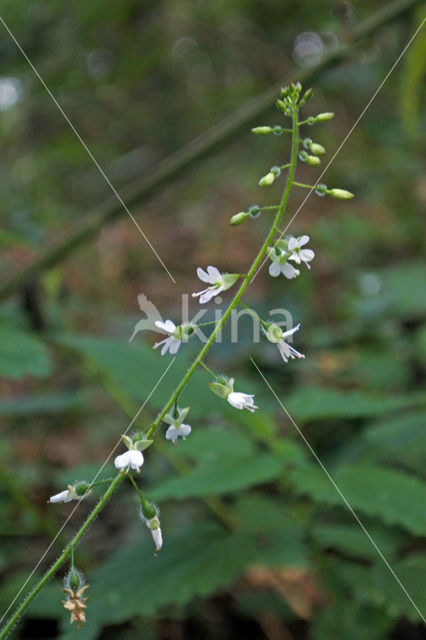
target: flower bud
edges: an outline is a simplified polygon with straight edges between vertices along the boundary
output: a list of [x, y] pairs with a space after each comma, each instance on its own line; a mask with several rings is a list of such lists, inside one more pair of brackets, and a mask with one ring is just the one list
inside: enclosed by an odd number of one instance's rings
[[333, 118], [335, 114], [332, 112], [325, 112], [317, 115], [315, 118], [316, 121], [319, 122], [327, 121]]
[[272, 134], [274, 130], [269, 126], [258, 126], [251, 129], [252, 133], [256, 134], [257, 135], [267, 135]]
[[213, 382], [209, 383], [210, 390], [221, 398], [224, 399], [228, 397], [229, 393], [233, 392], [234, 379], [232, 378], [228, 379], [224, 377], [219, 377]]
[[250, 217], [252, 218], [256, 218], [260, 215], [261, 211], [260, 207], [257, 205], [251, 205], [248, 211]]
[[280, 110], [284, 112], [285, 114], [287, 110], [288, 110], [286, 105], [282, 100], [278, 99], [276, 102], [276, 104]]
[[270, 185], [274, 182], [275, 178], [275, 177], [274, 173], [270, 172], [269, 173], [262, 177], [259, 181], [259, 186], [268, 186]]
[[307, 164], [308, 164], [311, 166], [316, 166], [320, 165], [321, 162], [319, 157], [315, 156], [312, 156], [308, 155], [306, 159]]
[[274, 324], [270, 324], [266, 332], [266, 336], [269, 341], [275, 344], [279, 343], [282, 339], [283, 335], [283, 333], [281, 329], [278, 325]]
[[249, 213], [247, 212], [240, 212], [232, 216], [232, 217], [229, 224], [232, 226], [237, 226], [241, 224], [249, 217]]
[[305, 93], [299, 104], [301, 106], [302, 106], [312, 97], [313, 93], [313, 89], [311, 88], [309, 88]]
[[335, 188], [333, 189], [329, 190], [328, 189], [327, 194], [337, 199], [350, 199], [354, 197], [354, 194], [346, 190]]
[[326, 149], [321, 145], [313, 142], [310, 147], [310, 152], [317, 156], [323, 155], [326, 153]]

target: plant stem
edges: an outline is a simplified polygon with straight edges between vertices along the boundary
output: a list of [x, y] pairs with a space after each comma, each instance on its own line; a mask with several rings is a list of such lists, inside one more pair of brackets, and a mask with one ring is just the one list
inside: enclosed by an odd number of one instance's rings
[[[285, 187], [279, 207], [266, 237], [247, 274], [242, 275], [243, 282], [223, 315], [216, 325], [208, 340], [202, 348], [190, 367], [175, 389], [170, 398], [146, 433], [147, 439], [152, 439], [162, 420], [177, 399], [213, 344], [217, 335], [228, 319], [233, 310], [239, 303], [251, 279], [260, 265], [268, 246], [273, 239], [278, 224], [285, 210], [292, 186], [297, 162], [298, 148], [298, 112], [296, 107], [295, 113], [292, 117], [293, 124], [292, 131], [292, 140], [290, 164]], [[126, 474], [119, 473], [113, 480], [86, 520], [56, 561], [25, 598], [0, 632], [0, 640], [4, 640], [29, 605], [45, 585], [67, 559], [72, 550], [79, 542], [87, 529], [105, 505]]]
[[275, 233], [275, 229], [279, 222], [283, 214], [290, 194], [297, 162], [298, 144], [298, 115], [297, 108], [293, 117], [292, 140], [292, 145], [289, 171], [281, 202], [268, 234], [241, 285], [227, 309], [223, 315], [217, 323], [215, 328], [209, 338], [172, 394], [169, 400], [147, 432], [146, 437], [151, 440], [164, 416], [173, 404], [175, 400], [180, 394], [207, 353], [212, 345], [217, 335], [228, 319], [232, 311], [239, 303], [245, 290], [260, 264], [268, 246], [272, 240]]
[[61, 554], [46, 573], [42, 577], [32, 590], [28, 594], [0, 632], [0, 640], [4, 640], [23, 614], [28, 606], [54, 575], [70, 555], [72, 550], [80, 541], [82, 537], [87, 530], [108, 501], [125, 476], [125, 474], [119, 473], [113, 480], [108, 488], [89, 515], [79, 530], [65, 548]]
[[293, 185], [299, 187], [309, 189], [314, 189], [315, 187], [315, 185], [308, 185], [303, 183], [293, 182]]
[[199, 364], [210, 374], [215, 378], [217, 378], [217, 375], [202, 361], [201, 360]]
[[279, 205], [270, 205], [268, 206], [263, 206], [258, 208], [262, 211], [274, 210], [278, 210], [279, 209]]
[[262, 325], [266, 328], [268, 328], [268, 323], [261, 318], [254, 310], [250, 308], [242, 302], [238, 303], [243, 307], [254, 317], [258, 320], [259, 320]]

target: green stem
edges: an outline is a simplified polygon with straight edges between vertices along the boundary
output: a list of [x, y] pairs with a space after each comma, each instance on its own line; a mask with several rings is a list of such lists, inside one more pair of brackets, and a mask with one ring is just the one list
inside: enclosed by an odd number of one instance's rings
[[268, 323], [261, 318], [254, 310], [250, 308], [242, 302], [238, 303], [245, 308], [250, 314], [258, 320], [259, 320], [262, 325], [266, 328], [268, 328]]
[[183, 390], [214, 342], [217, 335], [225, 324], [233, 310], [239, 303], [251, 279], [260, 265], [268, 246], [272, 240], [276, 231], [275, 228], [278, 224], [283, 214], [290, 194], [297, 162], [298, 146], [298, 115], [297, 110], [293, 117], [292, 140], [292, 145], [289, 171], [281, 202], [268, 234], [241, 285], [227, 309], [218, 322], [215, 328], [209, 338], [172, 394], [169, 400], [164, 407], [148, 430], [146, 435], [148, 439], [152, 439], [162, 420], [174, 402]]
[[217, 375], [202, 361], [200, 361], [200, 365], [211, 375], [215, 378], [217, 378]]
[[128, 478], [132, 484], [142, 504], [145, 500], [145, 499], [135, 481], [132, 474], [128, 474]]
[[315, 185], [308, 185], [303, 183], [293, 182], [293, 185], [299, 187], [309, 189], [314, 189], [315, 187]]
[[28, 594], [0, 632], [0, 640], [4, 640], [23, 614], [28, 606], [54, 575], [70, 555], [73, 549], [80, 541], [82, 537], [105, 505], [125, 476], [125, 474], [120, 473], [115, 477], [106, 491], [89, 515], [79, 530], [65, 548], [58, 558], [30, 592]]
[[282, 170], [289, 168], [291, 165], [292, 164], [288, 163], [283, 165], [279, 168]]
[[267, 206], [260, 207], [258, 208], [262, 211], [274, 210], [278, 210], [279, 209], [279, 205], [271, 205]]
[[[240, 303], [242, 296], [256, 271], [260, 265], [268, 246], [274, 237], [275, 230], [284, 212], [290, 194], [297, 162], [298, 146], [298, 119], [297, 110], [293, 118], [291, 158], [290, 166], [282, 198], [273, 222], [265, 239], [247, 274], [243, 275], [243, 282], [207, 341], [180, 382], [164, 407], [146, 433], [148, 439], [152, 438], [165, 415], [173, 405], [213, 344], [217, 335], [224, 325], [235, 307]], [[86, 531], [105, 505], [126, 474], [119, 473], [113, 480], [79, 530], [65, 548], [59, 557], [25, 598], [0, 632], [0, 640], [4, 640], [32, 601], [66, 560], [69, 556], [73, 547], [77, 546]]]

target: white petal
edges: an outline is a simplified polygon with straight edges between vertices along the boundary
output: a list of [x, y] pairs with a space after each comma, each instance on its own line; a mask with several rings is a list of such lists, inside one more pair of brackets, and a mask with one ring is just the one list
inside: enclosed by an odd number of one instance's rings
[[288, 279], [292, 279], [296, 277], [300, 274], [300, 271], [287, 262], [282, 265], [281, 266], [281, 271], [286, 278]]
[[298, 246], [301, 247], [309, 242], [310, 238], [308, 235], [303, 235], [299, 238], [298, 242]]
[[197, 275], [201, 281], [208, 283], [211, 283], [210, 277], [206, 271], [205, 271], [200, 267], [198, 267], [197, 270]]
[[169, 350], [174, 339], [171, 336], [164, 341], [164, 344], [161, 350], [161, 355], [164, 355]]
[[221, 273], [217, 268], [212, 266], [208, 266], [207, 269], [210, 278], [210, 282], [213, 284], [220, 282], [222, 278], [222, 274]]
[[52, 503], [64, 502], [68, 502], [72, 500], [72, 496], [70, 496], [69, 490], [65, 490], [51, 497], [50, 496], [49, 502]]
[[163, 543], [161, 528], [157, 527], [156, 529], [152, 529], [151, 531], [152, 537], [156, 547], [156, 551], [157, 551], [161, 550]]
[[155, 343], [153, 348], [155, 349], [170, 340], [170, 337], [168, 337], [159, 342]]
[[282, 339], [286, 338], [292, 335], [297, 331], [299, 330], [300, 326], [300, 324], [298, 324], [298, 325], [289, 330], [288, 330], [285, 332], [283, 332]]
[[217, 295], [217, 289], [215, 288], [208, 288], [200, 297], [200, 303], [206, 303], [208, 302]]
[[295, 249], [299, 247], [299, 243], [297, 239], [293, 236], [291, 236], [288, 242], [288, 249], [291, 253]]
[[176, 442], [178, 438], [178, 432], [175, 426], [169, 426], [167, 430], [165, 436], [167, 440], [171, 440], [172, 442]]
[[284, 342], [282, 341], [277, 344], [280, 353], [285, 363], [287, 363], [290, 356], [290, 351], [288, 345]]
[[179, 428], [178, 431], [180, 436], [184, 438], [188, 436], [191, 432], [192, 430], [191, 426], [186, 424], [182, 424]]
[[237, 392], [231, 392], [227, 397], [227, 401], [235, 408], [241, 410], [243, 409], [242, 402], [241, 394]]
[[141, 451], [135, 450], [131, 450], [127, 453], [129, 454], [129, 459], [130, 467], [134, 470], [139, 471], [144, 462], [144, 457]]
[[280, 275], [281, 271], [281, 265], [275, 262], [272, 262], [269, 267], [269, 273], [272, 277], [276, 277]]
[[130, 464], [129, 453], [129, 451], [126, 451], [126, 452], [122, 454], [117, 456], [114, 461], [114, 464], [117, 469], [121, 471], [128, 468]]
[[164, 323], [160, 321], [155, 321], [155, 325], [163, 331], [171, 334], [175, 331], [176, 327], [176, 325], [170, 320], [166, 320]]
[[302, 261], [307, 262], [311, 261], [315, 256], [315, 254], [313, 250], [307, 249], [303, 249], [305, 250], [301, 250], [299, 254]]
[[181, 344], [181, 341], [174, 338], [170, 338], [170, 341], [169, 352], [172, 354], [178, 353], [177, 352]]

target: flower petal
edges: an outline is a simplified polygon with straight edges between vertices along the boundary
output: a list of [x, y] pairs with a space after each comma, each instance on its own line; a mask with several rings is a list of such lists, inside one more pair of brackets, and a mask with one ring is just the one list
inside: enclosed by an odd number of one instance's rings
[[178, 350], [182, 342], [174, 338], [171, 338], [170, 341], [169, 352], [174, 355]]
[[313, 250], [308, 249], [304, 249], [299, 252], [299, 255], [302, 261], [307, 262], [311, 261], [315, 256], [315, 254]]
[[198, 267], [197, 270], [197, 274], [198, 278], [204, 282], [209, 283], [211, 283], [209, 274], [200, 267]]
[[200, 300], [199, 300], [201, 304], [209, 302], [209, 301], [217, 295], [217, 289], [215, 288], [209, 288], [200, 296]]
[[269, 267], [269, 274], [273, 277], [277, 277], [280, 275], [281, 271], [281, 265], [275, 262], [272, 262]]
[[135, 450], [131, 450], [128, 452], [129, 456], [128, 457], [130, 465], [131, 468], [137, 470], [135, 471], [139, 471], [140, 467], [143, 465], [144, 461], [144, 457], [141, 451]]
[[170, 320], [166, 320], [165, 322], [157, 321], [155, 321], [155, 325], [163, 331], [170, 334], [174, 332], [176, 328], [176, 325]]
[[298, 324], [298, 325], [289, 330], [288, 330], [282, 334], [282, 339], [284, 339], [292, 335], [297, 331], [299, 330], [300, 326], [300, 324]]
[[191, 426], [186, 424], [182, 424], [179, 428], [178, 431], [180, 436], [184, 438], [188, 436], [191, 432], [192, 430]]
[[129, 453], [129, 451], [126, 451], [126, 452], [122, 454], [117, 456], [114, 461], [114, 464], [117, 469], [121, 471], [128, 468], [130, 464]]
[[222, 278], [222, 274], [221, 273], [216, 267], [212, 266], [208, 266], [207, 269], [210, 279], [211, 284], [214, 284], [220, 282]]
[[300, 274], [300, 271], [287, 262], [282, 265], [281, 266], [281, 271], [286, 278], [288, 279], [292, 279], [296, 277]]
[[298, 240], [298, 246], [301, 247], [309, 242], [310, 238], [308, 235], [302, 235]]
[[297, 239], [293, 236], [291, 236], [288, 241], [288, 250], [291, 252], [295, 250], [297, 248], [299, 248], [299, 243]]
[[176, 442], [178, 437], [178, 432], [175, 426], [169, 426], [167, 430], [165, 436], [167, 440], [171, 440], [172, 442]]

